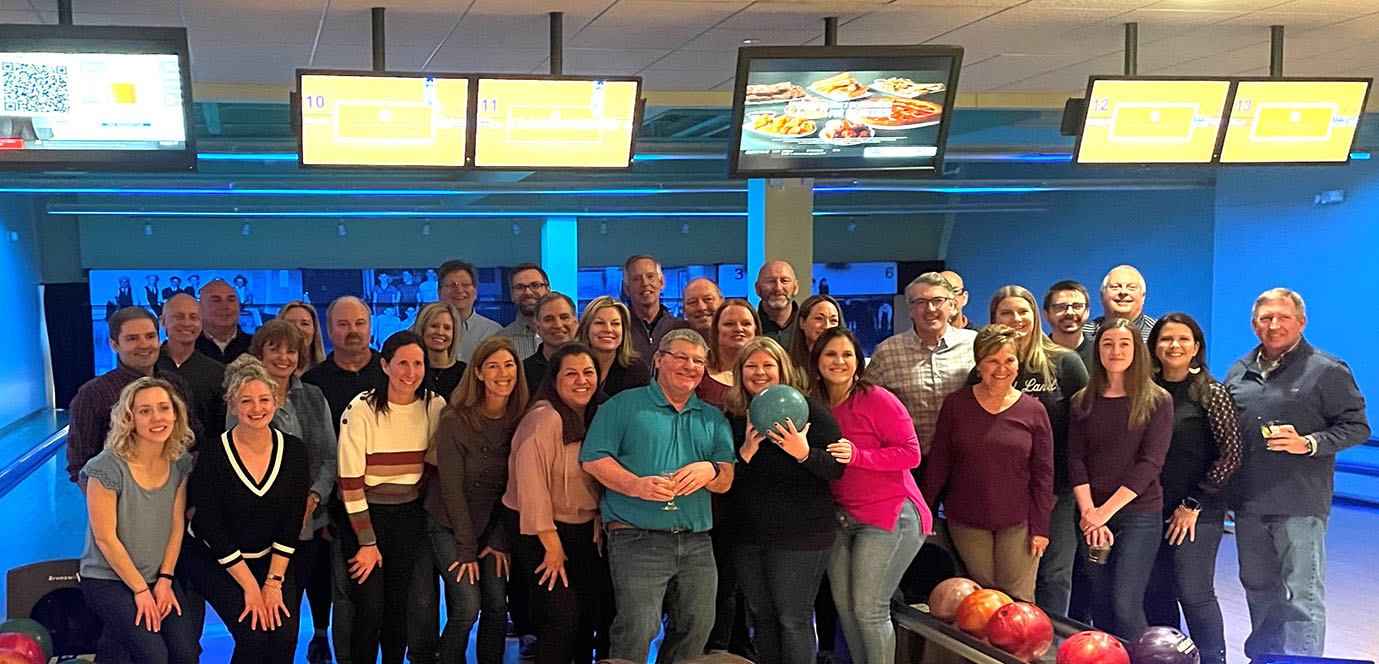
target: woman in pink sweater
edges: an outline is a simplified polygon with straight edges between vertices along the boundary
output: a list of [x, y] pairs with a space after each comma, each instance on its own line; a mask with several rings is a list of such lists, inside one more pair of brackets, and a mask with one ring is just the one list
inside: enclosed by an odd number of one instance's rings
[[919, 465], [921, 452], [910, 416], [898, 398], [883, 388], [871, 385], [865, 378], [861, 342], [845, 327], [834, 327], [821, 334], [811, 353], [815, 396], [828, 403], [844, 437], [828, 449], [846, 468], [841, 478], [832, 483], [833, 496], [840, 509], [841, 528], [830, 557], [827, 571], [843, 630], [855, 664], [894, 664], [895, 639], [888, 602], [931, 527], [931, 515], [910, 471]]

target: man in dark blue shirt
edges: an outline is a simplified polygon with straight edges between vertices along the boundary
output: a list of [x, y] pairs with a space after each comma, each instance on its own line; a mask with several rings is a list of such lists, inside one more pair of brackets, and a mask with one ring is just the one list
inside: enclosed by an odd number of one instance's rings
[[1225, 381], [1239, 406], [1244, 459], [1230, 486], [1235, 517], [1241, 582], [1244, 587], [1253, 629], [1243, 648], [1250, 659], [1268, 653], [1322, 656], [1325, 634], [1325, 606], [1324, 601], [1325, 535], [1332, 497], [1336, 454], [1369, 438], [1364, 399], [1346, 363], [1313, 347], [1301, 336], [1307, 318], [1303, 299], [1290, 289], [1274, 288], [1260, 295], [1254, 303], [1252, 325], [1262, 344], [1232, 365]]

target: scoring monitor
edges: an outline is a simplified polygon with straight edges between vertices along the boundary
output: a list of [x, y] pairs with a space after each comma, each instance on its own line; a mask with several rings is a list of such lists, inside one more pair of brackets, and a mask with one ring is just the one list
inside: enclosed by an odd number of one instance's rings
[[1075, 152], [1077, 164], [1149, 164], [1153, 163], [1206, 164], [1212, 161], [1231, 83], [1227, 80], [1162, 79], [1095, 77], [1089, 83], [1086, 114]]
[[1371, 83], [1371, 79], [1329, 80], [1246, 80], [1239, 81], [1231, 109], [1220, 158], [1221, 163], [1344, 163], [1348, 160]]
[[318, 72], [298, 70], [300, 128], [300, 161], [303, 166], [459, 167], [465, 166], [467, 131], [468, 78], [418, 74], [374, 74], [363, 72]]

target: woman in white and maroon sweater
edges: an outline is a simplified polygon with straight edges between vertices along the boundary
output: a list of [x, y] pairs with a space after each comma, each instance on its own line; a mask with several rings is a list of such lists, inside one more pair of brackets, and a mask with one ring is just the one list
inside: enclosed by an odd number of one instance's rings
[[412, 597], [416, 574], [430, 573], [426, 519], [420, 489], [432, 457], [430, 443], [446, 400], [424, 388], [425, 352], [420, 339], [408, 330], [391, 335], [383, 344], [381, 364], [385, 380], [372, 390], [356, 396], [342, 415], [338, 453], [339, 483], [342, 499], [333, 516], [350, 580], [347, 591], [355, 609], [349, 645], [352, 659], [363, 662], [375, 662], [381, 644], [384, 664], [401, 664], [408, 642], [409, 611], [414, 604], [425, 604], [425, 598]]

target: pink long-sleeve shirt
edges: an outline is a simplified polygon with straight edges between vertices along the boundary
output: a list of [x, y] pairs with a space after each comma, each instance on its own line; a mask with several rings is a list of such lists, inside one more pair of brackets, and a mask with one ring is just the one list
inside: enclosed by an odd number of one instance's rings
[[921, 455], [919, 442], [907, 410], [895, 395], [881, 387], [855, 390], [847, 400], [832, 409], [843, 436], [853, 444], [853, 458], [840, 478], [833, 481], [831, 487], [835, 501], [854, 518], [863, 523], [890, 531], [894, 528], [905, 500], [913, 502], [921, 518], [922, 532], [932, 533], [932, 515], [910, 471], [920, 465]]

